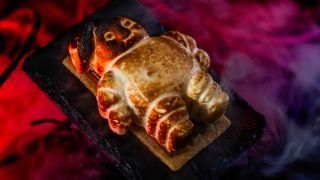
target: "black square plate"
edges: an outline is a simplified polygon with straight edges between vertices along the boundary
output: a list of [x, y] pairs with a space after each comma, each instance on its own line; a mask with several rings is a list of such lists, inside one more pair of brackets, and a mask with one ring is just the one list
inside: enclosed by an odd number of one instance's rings
[[[148, 9], [137, 2], [133, 0], [113, 0], [105, 6], [79, 24], [66, 31], [43, 48], [39, 49], [29, 56], [24, 63], [23, 69], [34, 82], [63, 110], [65, 114], [73, 120], [95, 143], [99, 145], [102, 151], [109, 154], [113, 157], [112, 161], [127, 178], [132, 179], [206, 179], [210, 179], [214, 178], [215, 174], [225, 168], [243, 152], [260, 139], [263, 133], [265, 125], [264, 117], [251, 108], [244, 100], [231, 90], [231, 97], [229, 106], [225, 116], [232, 122], [231, 126], [218, 138], [185, 164], [180, 170], [173, 172], [147, 149], [136, 137], [129, 133], [123, 136], [116, 135], [109, 130], [107, 123], [99, 114], [94, 95], [74, 76], [66, 69], [62, 63], [63, 59], [68, 55], [67, 48], [68, 43], [80, 27], [81, 23], [88, 21], [98, 21], [109, 17], [118, 16], [126, 16], [134, 20], [143, 26], [151, 36], [162, 34], [165, 30], [157, 21]], [[214, 79], [219, 79], [213, 72]]]

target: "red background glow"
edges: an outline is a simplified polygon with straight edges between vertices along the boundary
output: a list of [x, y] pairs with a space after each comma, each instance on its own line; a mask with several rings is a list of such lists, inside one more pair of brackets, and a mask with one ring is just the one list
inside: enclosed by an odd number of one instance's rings
[[[177, 0], [171, 1], [165, 0], [140, 0], [143, 4], [149, 8], [162, 23], [171, 28], [193, 36], [197, 41], [198, 45], [210, 53], [213, 68], [221, 75], [223, 82], [228, 84], [242, 96], [258, 111], [265, 115], [267, 121], [266, 132], [260, 142], [245, 153], [231, 166], [240, 168], [240, 173], [251, 168], [252, 172], [236, 174], [246, 177], [255, 175], [270, 176], [280, 172], [282, 178], [301, 177], [295, 174], [290, 176], [289, 170], [281, 171], [288, 167], [303, 174], [305, 169], [294, 169], [297, 162], [301, 164], [306, 162], [313, 167], [320, 167], [320, 159], [315, 152], [320, 149], [319, 127], [320, 91], [319, 85], [320, 73], [320, 19], [319, 2], [316, 0], [305, 2], [294, 0]], [[22, 61], [6, 82], [0, 88], [0, 161], [7, 156], [19, 159], [7, 166], [0, 167], [0, 179], [46, 179], [50, 176], [54, 179], [98, 179], [109, 173], [103, 166], [109, 162], [107, 157], [101, 158], [89, 141], [78, 141], [84, 137], [71, 133], [79, 130], [73, 126], [73, 132], [66, 132], [59, 129], [53, 124], [45, 124], [40, 127], [30, 126], [31, 121], [44, 118], [52, 118], [62, 122], [67, 118], [24, 73], [21, 68]], [[72, 0], [68, 1], [62, 0], [27, 0], [16, 2], [5, 0], [0, 2], [0, 34], [8, 38], [4, 42], [0, 42], [0, 73], [5, 68], [13, 57], [12, 52], [19, 51], [11, 44], [19, 40], [20, 44], [25, 40], [27, 32], [31, 30], [27, 20], [22, 25], [9, 18], [16, 13], [21, 13], [18, 8], [30, 8], [41, 15], [41, 26], [35, 42], [33, 48], [44, 46], [60, 33], [83, 19], [108, 2], [108, 0]], [[47, 145], [43, 139], [50, 133], [54, 133], [54, 137]], [[319, 173], [311, 176], [319, 177]], [[316, 173], [320, 169], [313, 169]]]

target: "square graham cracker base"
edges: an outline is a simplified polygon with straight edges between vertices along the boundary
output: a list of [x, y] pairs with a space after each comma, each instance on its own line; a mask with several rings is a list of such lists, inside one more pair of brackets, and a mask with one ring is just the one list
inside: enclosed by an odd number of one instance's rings
[[[164, 148], [157, 143], [155, 139], [146, 134], [145, 130], [141, 127], [134, 125], [130, 127], [129, 131], [134, 135], [156, 156], [173, 171], [177, 171], [189, 160], [218, 137], [231, 125], [230, 121], [227, 117], [223, 116], [212, 123], [208, 123], [206, 127], [198, 134], [191, 137], [189, 142], [186, 147], [173, 154], [169, 154]], [[90, 75], [86, 74], [78, 74], [75, 69], [72, 63], [70, 56], [67, 56], [63, 61], [63, 65], [75, 76], [96, 96], [96, 83]]]

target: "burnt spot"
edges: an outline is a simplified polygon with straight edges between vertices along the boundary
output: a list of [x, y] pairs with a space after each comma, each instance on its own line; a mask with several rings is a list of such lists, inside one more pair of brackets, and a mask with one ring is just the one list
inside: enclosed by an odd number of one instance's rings
[[121, 112], [121, 110], [111, 110], [109, 113], [109, 120], [108, 118], [109, 125], [113, 132], [118, 133], [116, 134], [122, 135], [126, 133], [132, 121], [131, 117], [123, 114], [119, 112]]
[[119, 101], [119, 100], [116, 95], [114, 95], [108, 92], [98, 91], [97, 98], [97, 100], [99, 104], [100, 109], [103, 111], [107, 111], [107, 109], [111, 107], [111, 106]]
[[78, 52], [81, 63], [84, 67], [86, 69], [88, 69], [90, 64], [90, 60], [94, 49], [94, 43], [93, 38], [94, 24], [90, 22], [88, 23], [86, 23], [80, 34], [80, 36], [78, 44]]
[[124, 42], [124, 38], [125, 40], [129, 35], [130, 37], [131, 32], [130, 30], [122, 26], [121, 25], [120, 20], [119, 22], [116, 18], [112, 18], [114, 19], [107, 20], [97, 26], [97, 28], [95, 32], [96, 34], [97, 41], [103, 43], [105, 47], [111, 51], [114, 57], [120, 54], [129, 48], [127, 48]]
[[124, 43], [121, 41], [119, 41], [115, 39], [114, 39], [110, 41], [107, 41], [104, 43], [107, 48], [111, 50], [112, 54], [115, 56], [120, 54], [124, 51], [126, 50]]
[[147, 35], [143, 28], [134, 22], [124, 17], [114, 17], [116, 18], [109, 19], [102, 22], [98, 25], [95, 31], [97, 41], [103, 43], [106, 48], [111, 49], [109, 50], [113, 52], [114, 57], [120, 54], [128, 49], [141, 40]]
[[157, 140], [159, 143], [160, 144], [164, 145], [166, 140], [166, 138], [170, 128], [174, 126], [178, 121], [184, 118], [188, 115], [187, 111], [184, 109], [180, 109], [182, 110], [177, 110], [171, 114], [167, 118], [160, 122], [159, 127]]
[[149, 116], [148, 122], [146, 128], [146, 130], [147, 134], [153, 137], [154, 137], [154, 133], [157, 125], [158, 123], [158, 121], [161, 115], [155, 114], [153, 114]]
[[128, 20], [124, 20], [122, 24], [122, 26], [128, 28], [132, 26], [133, 22], [132, 22]]
[[171, 153], [172, 153], [179, 149], [184, 148], [187, 143], [187, 141], [186, 141], [191, 134], [191, 132], [193, 128], [193, 124], [190, 120], [187, 120], [183, 121], [174, 127], [174, 128], [171, 132], [166, 143], [166, 148], [170, 154]]
[[116, 40], [119, 41], [123, 41], [121, 40], [129, 36], [131, 31], [128, 29], [122, 26], [120, 21], [115, 18], [111, 18], [113, 19], [106, 20], [101, 23], [97, 26], [96, 33], [98, 40], [101, 41], [105, 40], [105, 34], [109, 32], [113, 34], [114, 34]]
[[115, 39], [115, 34], [113, 32], [109, 31], [105, 33], [104, 36], [105, 41], [108, 41], [106, 42], [111, 41]]

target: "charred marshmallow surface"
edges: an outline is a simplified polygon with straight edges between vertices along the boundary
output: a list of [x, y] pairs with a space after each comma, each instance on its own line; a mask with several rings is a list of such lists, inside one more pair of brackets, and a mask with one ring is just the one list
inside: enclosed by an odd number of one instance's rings
[[97, 100], [100, 114], [108, 120], [111, 130], [118, 134], [125, 134], [132, 123], [142, 126], [150, 136], [154, 137], [160, 145], [164, 146], [170, 153], [177, 151], [191, 133], [193, 128], [193, 122], [189, 119], [205, 122], [214, 121], [225, 113], [229, 99], [227, 95], [206, 71], [209, 67], [210, 61], [208, 54], [197, 47], [195, 40], [189, 36], [173, 31], [168, 32], [159, 37], [149, 37], [143, 28], [135, 22], [125, 17], [117, 17], [95, 25], [89, 22], [83, 30], [69, 45], [69, 52], [73, 63], [78, 73], [85, 73], [92, 71], [101, 76], [97, 86]]

